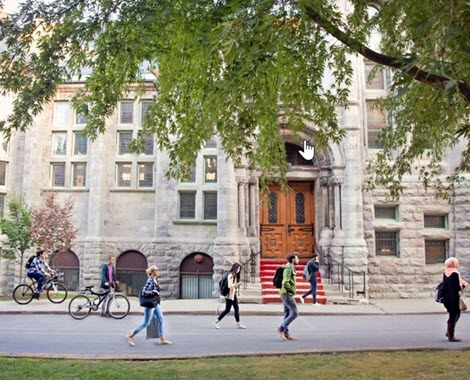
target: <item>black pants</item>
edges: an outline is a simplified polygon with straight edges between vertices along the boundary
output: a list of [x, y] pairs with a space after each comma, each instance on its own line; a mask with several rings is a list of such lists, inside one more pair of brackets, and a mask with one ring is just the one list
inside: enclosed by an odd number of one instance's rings
[[461, 314], [461, 311], [458, 309], [453, 309], [449, 311], [449, 317], [447, 322], [453, 324], [455, 327], [455, 325], [459, 319]]
[[224, 311], [219, 315], [218, 320], [219, 321], [221, 321], [230, 311], [233, 304], [233, 306], [235, 315], [235, 319], [237, 323], [240, 321], [239, 309], [237, 296], [235, 294], [234, 296], [234, 300], [229, 300], [231, 299], [226, 298], [226, 306]]

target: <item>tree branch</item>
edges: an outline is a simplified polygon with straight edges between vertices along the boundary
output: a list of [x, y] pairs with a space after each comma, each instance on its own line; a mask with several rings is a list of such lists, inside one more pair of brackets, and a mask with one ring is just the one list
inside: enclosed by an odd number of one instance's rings
[[[305, 5], [306, 15], [314, 22], [328, 33], [344, 44], [363, 56], [369, 60], [382, 65], [398, 69], [404, 72], [420, 82], [431, 86], [440, 90], [446, 90], [446, 85], [451, 79], [442, 76], [433, 74], [421, 69], [415, 65], [407, 68], [408, 61], [404, 58], [399, 58], [386, 55], [374, 51], [363, 44], [352, 38], [323, 16], [310, 6]], [[457, 87], [459, 95], [468, 103], [470, 103], [470, 85], [462, 81], [457, 81]]]

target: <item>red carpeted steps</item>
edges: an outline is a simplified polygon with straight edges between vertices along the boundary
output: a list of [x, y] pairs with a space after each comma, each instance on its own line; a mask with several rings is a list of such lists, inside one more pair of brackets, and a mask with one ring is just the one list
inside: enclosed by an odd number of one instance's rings
[[[272, 279], [277, 268], [285, 264], [286, 260], [260, 259], [260, 274], [262, 289], [262, 293], [263, 303], [283, 303], [279, 295], [279, 289], [275, 288], [273, 284]], [[308, 281], [304, 280], [302, 276], [303, 269], [307, 262], [303, 261], [296, 266], [296, 276], [297, 286], [296, 301], [300, 304], [300, 296], [310, 289], [310, 285]], [[321, 279], [320, 272], [317, 272], [317, 303], [326, 304], [326, 298]], [[310, 294], [305, 301], [305, 303], [312, 304], [314, 300]]]

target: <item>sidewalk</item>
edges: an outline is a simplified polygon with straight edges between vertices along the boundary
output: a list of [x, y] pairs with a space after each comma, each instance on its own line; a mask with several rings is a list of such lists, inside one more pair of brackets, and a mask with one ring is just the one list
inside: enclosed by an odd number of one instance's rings
[[[372, 315], [407, 314], [426, 314], [445, 313], [446, 311], [443, 305], [435, 302], [433, 298], [418, 299], [371, 299], [368, 305], [359, 304], [345, 305], [328, 304], [316, 307], [311, 304], [298, 304], [299, 314], [304, 315]], [[213, 299], [203, 299], [199, 300], [163, 300], [162, 305], [164, 314], [186, 314], [215, 315], [224, 309], [224, 300]], [[19, 305], [13, 301], [0, 301], [0, 314], [68, 314], [69, 299], [60, 304], [54, 304], [44, 298], [38, 301], [34, 300], [29, 305]], [[246, 315], [282, 315], [282, 304], [240, 304], [240, 312]], [[137, 298], [129, 297], [131, 305], [131, 314], [143, 314]]]

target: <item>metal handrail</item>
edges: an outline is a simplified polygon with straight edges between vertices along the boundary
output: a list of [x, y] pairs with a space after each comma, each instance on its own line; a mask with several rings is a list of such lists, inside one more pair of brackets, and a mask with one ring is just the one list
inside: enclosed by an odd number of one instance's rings
[[241, 264], [241, 272], [242, 276], [243, 288], [245, 290], [247, 289], [247, 285], [249, 282], [254, 283], [256, 279], [256, 275], [257, 265], [256, 261], [257, 257], [261, 255], [261, 250], [255, 254], [252, 249], [251, 252], [250, 257], [248, 260]]
[[[336, 268], [338, 288], [339, 291], [344, 291], [345, 285], [346, 285], [345, 278], [347, 275], [347, 289], [349, 292], [349, 297], [353, 299], [357, 295], [361, 294], [366, 298], [366, 275], [365, 271], [361, 271], [353, 270], [344, 264], [344, 254], [342, 254], [342, 262], [332, 257], [329, 251], [326, 255], [322, 256], [323, 260], [326, 260], [327, 276], [330, 284], [334, 284], [334, 280], [335, 268]], [[354, 279], [355, 275], [362, 276], [362, 290], [355, 292], [354, 285], [355, 287], [355, 281]], [[344, 246], [342, 249], [342, 253], [344, 253]]]

